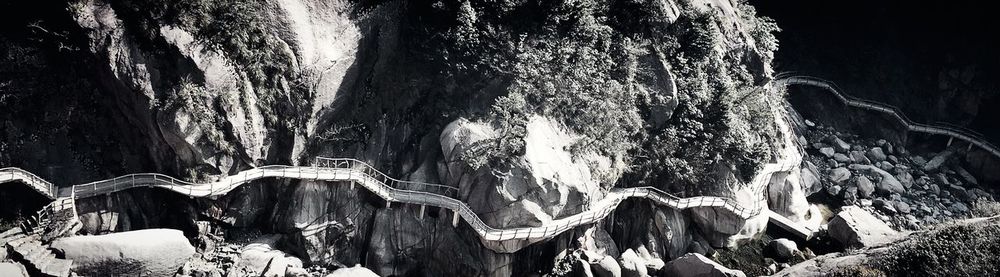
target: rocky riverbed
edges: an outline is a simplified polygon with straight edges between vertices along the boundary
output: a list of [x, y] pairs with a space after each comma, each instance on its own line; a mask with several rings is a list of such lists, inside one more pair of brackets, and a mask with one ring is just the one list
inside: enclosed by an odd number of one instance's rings
[[956, 156], [962, 155], [964, 148], [952, 147], [936, 153], [912, 153], [902, 146], [896, 146], [884, 139], [865, 138], [807, 121], [807, 130], [800, 139], [801, 144], [807, 146], [805, 164], [822, 179], [822, 194], [810, 196], [813, 200], [836, 206], [856, 205], [868, 211], [897, 230], [918, 230], [925, 226], [970, 216], [970, 207], [979, 200], [994, 200], [993, 194], [980, 186], [976, 178], [960, 165]]

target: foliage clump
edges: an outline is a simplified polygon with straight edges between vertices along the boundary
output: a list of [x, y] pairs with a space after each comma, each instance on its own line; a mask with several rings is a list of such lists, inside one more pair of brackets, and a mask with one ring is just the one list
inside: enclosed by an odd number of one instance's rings
[[[443, 77], [475, 91], [451, 90], [440, 94], [464, 98], [493, 92], [494, 104], [479, 115], [497, 122], [500, 137], [473, 148], [466, 156], [470, 164], [476, 165], [507, 160], [521, 153], [527, 115], [541, 115], [553, 118], [581, 136], [572, 148], [576, 151], [591, 151], [622, 159], [633, 166], [630, 183], [647, 184], [676, 183], [682, 186], [714, 180], [712, 168], [722, 165], [734, 168], [745, 180], [771, 158], [773, 137], [776, 133], [772, 110], [781, 100], [779, 94], [763, 90], [760, 85], [767, 73], [753, 66], [771, 63], [777, 42], [773, 35], [778, 29], [772, 21], [758, 17], [752, 7], [744, 3], [738, 4], [740, 18], [723, 18], [715, 12], [694, 7], [687, 1], [677, 1], [680, 11], [675, 15], [665, 14], [664, 1], [512, 1], [439, 1], [413, 5], [415, 11], [426, 16], [417, 18], [425, 39], [424, 47], [414, 51], [433, 54], [424, 56], [429, 64], [438, 64]], [[720, 24], [737, 20], [750, 37], [743, 56], [726, 49], [726, 35]], [[670, 88], [670, 81], [676, 84], [678, 106], [665, 124], [655, 124], [658, 102]]]

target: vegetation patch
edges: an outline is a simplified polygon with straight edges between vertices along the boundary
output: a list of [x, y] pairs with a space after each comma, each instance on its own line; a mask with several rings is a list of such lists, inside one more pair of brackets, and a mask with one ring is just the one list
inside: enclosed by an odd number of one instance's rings
[[948, 226], [922, 234], [914, 236], [910, 239], [892, 247], [889, 251], [877, 258], [870, 266], [884, 271], [890, 275], [897, 276], [988, 276], [1000, 271], [1000, 256], [995, 254], [1000, 252], [1000, 226], [994, 217], [990, 222]]

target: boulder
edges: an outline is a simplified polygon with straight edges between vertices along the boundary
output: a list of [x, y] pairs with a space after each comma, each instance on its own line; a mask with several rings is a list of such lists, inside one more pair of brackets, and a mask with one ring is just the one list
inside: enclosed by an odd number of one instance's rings
[[256, 239], [240, 249], [240, 255], [229, 272], [228, 276], [235, 277], [246, 275], [242, 273], [252, 273], [258, 276], [267, 277], [284, 277], [288, 268], [300, 268], [304, 265], [301, 260], [282, 251], [277, 249], [276, 245], [282, 236], [279, 235], [267, 235]]
[[648, 276], [648, 272], [645, 263], [633, 249], [628, 249], [624, 252], [623, 252], [619, 260], [621, 267], [622, 276], [627, 277], [643, 277]]
[[955, 185], [948, 185], [948, 191], [959, 200], [968, 201], [972, 200], [972, 194], [970, 193], [963, 187]]
[[891, 174], [875, 166], [870, 165], [852, 164], [849, 168], [869, 173], [870, 174], [876, 174], [881, 176], [881, 179], [876, 187], [876, 191], [882, 193], [887, 194], [898, 193], [900, 194], [905, 193], [905, 187]]
[[878, 184], [875, 190], [885, 194], [891, 194], [896, 193], [898, 194], [905, 193], [906, 189], [894, 176], [890, 175], [883, 177]]
[[125, 275], [162, 276], [171, 276], [181, 268], [195, 253], [195, 249], [181, 231], [169, 229], [147, 229], [96, 236], [77, 236], [58, 239], [52, 243], [51, 247], [63, 253], [67, 259], [73, 260], [75, 268], [91, 268], [111, 264], [127, 264], [136, 265], [128, 267], [131, 272], [125, 272], [119, 273]]
[[939, 170], [942, 165], [949, 159], [954, 152], [950, 150], [946, 150], [941, 152], [925, 164], [923, 166], [923, 170], [927, 172], [933, 172]]
[[887, 155], [884, 153], [882, 148], [878, 147], [873, 147], [867, 151], [866, 155], [871, 161], [875, 162], [879, 162], [887, 160]]
[[873, 206], [883, 213], [891, 215], [896, 214], [897, 212], [894, 206], [892, 201], [883, 199], [875, 199], [873, 202]]
[[894, 201], [893, 203], [893, 207], [894, 207], [896, 211], [902, 214], [908, 214], [912, 211], [910, 205], [902, 201]]
[[725, 267], [709, 259], [702, 255], [695, 253], [691, 253], [683, 256], [668, 263], [665, 267], [665, 276], [686, 277], [746, 277], [744, 273], [738, 270], [733, 270]]
[[14, 263], [2, 262], [0, 265], [0, 276], [9, 277], [28, 277], [29, 275], [27, 271], [24, 266], [18, 263]]
[[340, 268], [326, 275], [325, 277], [377, 277], [379, 276], [369, 269], [363, 267], [359, 264], [352, 267], [348, 267]]
[[836, 183], [840, 183], [849, 179], [852, 175], [852, 173], [847, 168], [839, 167], [831, 170], [828, 175], [831, 180]]
[[956, 167], [955, 170], [967, 183], [975, 185], [978, 185], [979, 183], [978, 181], [972, 174], [962, 167]]
[[848, 203], [852, 203], [858, 199], [858, 188], [853, 186], [843, 189], [842, 196], [841, 196], [844, 201]]
[[842, 187], [839, 185], [835, 185], [828, 188], [827, 189], [828, 194], [831, 196], [840, 196], [841, 190], [842, 192]]
[[823, 155], [828, 158], [832, 158], [836, 153], [835, 149], [831, 147], [823, 147], [819, 149], [819, 152]]
[[779, 172], [772, 174], [771, 179], [767, 187], [768, 206], [771, 210], [796, 222], [804, 220], [809, 210], [809, 205], [808, 201], [800, 183], [801, 177], [797, 175], [801, 171], [793, 169], [788, 172]]
[[830, 136], [828, 139], [828, 143], [829, 143], [835, 148], [837, 152], [843, 153], [847, 153], [851, 148], [851, 145], [847, 143], [838, 137], [834, 136]]
[[838, 153], [836, 153], [833, 158], [836, 161], [840, 163], [849, 163], [853, 161], [854, 160], [850, 157], [844, 154]]
[[914, 182], [913, 178], [911, 174], [906, 172], [901, 172], [895, 175], [895, 176], [898, 181], [907, 189], [911, 188]]
[[788, 239], [781, 238], [773, 240], [766, 245], [765, 251], [768, 253], [778, 261], [781, 262], [785, 262], [791, 259], [795, 253], [795, 252], [799, 251], [796, 243]]
[[855, 182], [858, 192], [858, 197], [863, 198], [870, 199], [875, 190], [875, 186], [868, 177], [863, 175], [859, 175], [855, 180]]
[[615, 258], [607, 255], [590, 258], [588, 254], [588, 262], [590, 270], [595, 276], [600, 277], [622, 277], [622, 270]]
[[820, 174], [818, 168], [812, 163], [808, 161], [804, 161], [801, 166], [800, 171], [800, 184], [805, 192], [807, 196], [817, 192], [821, 191], [823, 187], [820, 178]]
[[842, 244], [846, 247], [859, 248], [873, 246], [889, 242], [897, 237], [898, 233], [884, 222], [862, 208], [855, 206], [844, 206], [841, 210], [828, 224], [828, 231], [831, 237]]
[[862, 151], [851, 151], [850, 154], [850, 160], [854, 162], [855, 163], [868, 164], [872, 164], [872, 161], [868, 159]]

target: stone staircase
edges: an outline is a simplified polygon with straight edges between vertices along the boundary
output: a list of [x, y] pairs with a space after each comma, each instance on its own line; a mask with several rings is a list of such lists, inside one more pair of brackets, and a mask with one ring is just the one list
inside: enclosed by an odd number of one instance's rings
[[[29, 222], [20, 227], [16, 227], [0, 234], [0, 246], [5, 247], [7, 258], [17, 261], [33, 271], [33, 276], [60, 277], [65, 277], [70, 276], [70, 271], [74, 262], [70, 260], [57, 258], [55, 254], [42, 242], [43, 231], [44, 227], [49, 225], [49, 217], [45, 216], [33, 217], [34, 222]], [[78, 221], [73, 220], [72, 225], [80, 224]], [[68, 229], [75, 229], [71, 227]]]

